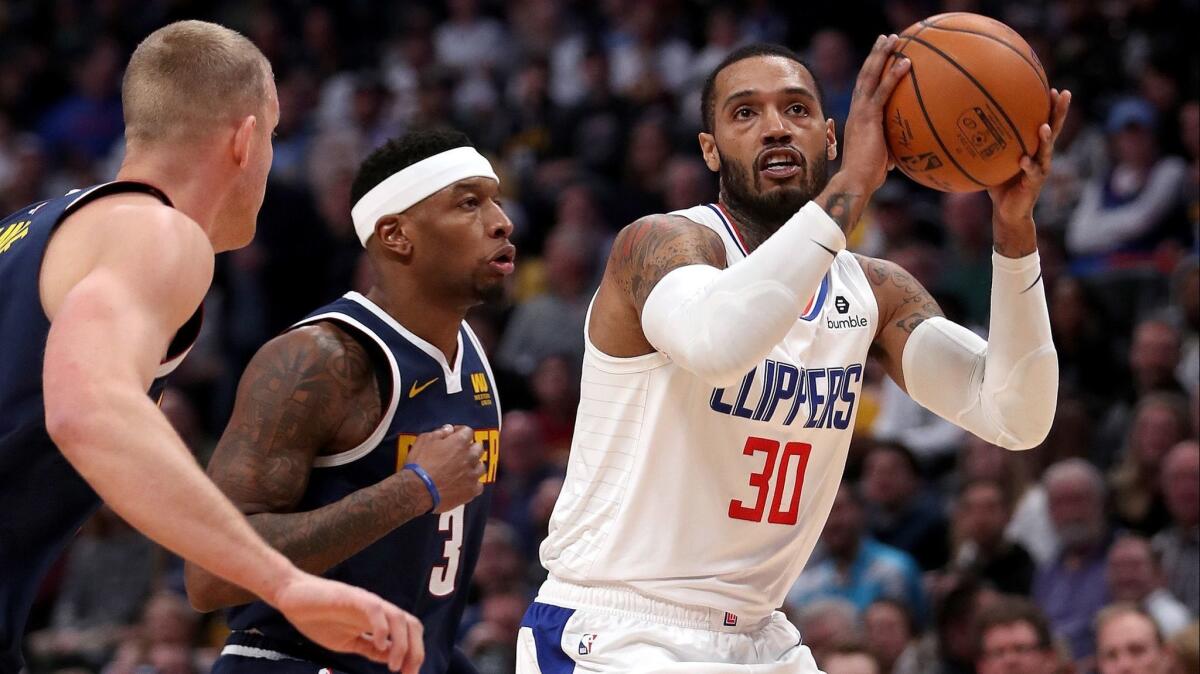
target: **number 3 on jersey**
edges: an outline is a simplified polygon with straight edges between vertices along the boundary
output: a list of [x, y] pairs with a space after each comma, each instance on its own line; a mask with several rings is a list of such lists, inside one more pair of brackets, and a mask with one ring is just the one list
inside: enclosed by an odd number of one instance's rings
[[[730, 501], [728, 512], [730, 518], [761, 523], [769, 494], [773, 492], [770, 512], [766, 521], [773, 524], [794, 525], [797, 521], [805, 471], [812, 447], [809, 443], [788, 442], [780, 453], [780, 443], [774, 440], [751, 436], [747, 441], [742, 453], [747, 456], [753, 456], [761, 452], [766, 454], [763, 469], [749, 476], [749, 485], [759, 490], [753, 507], [747, 506], [742, 500], [734, 499]], [[782, 508], [787, 493], [787, 510]], [[777, 478], [772, 482], [773, 474]]]
[[444, 563], [438, 564], [432, 567], [429, 583], [429, 591], [433, 596], [444, 597], [453, 593], [455, 589], [463, 537], [463, 531], [464, 505], [460, 505], [454, 509], [441, 514], [439, 520], [439, 531], [449, 534], [443, 548]]

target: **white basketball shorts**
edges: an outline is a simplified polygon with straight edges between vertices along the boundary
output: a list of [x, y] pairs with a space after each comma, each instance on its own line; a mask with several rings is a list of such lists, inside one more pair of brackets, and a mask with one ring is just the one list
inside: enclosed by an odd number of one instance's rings
[[582, 586], [548, 578], [523, 619], [518, 638], [516, 674], [620, 673], [625, 674], [820, 674], [808, 648], [802, 644], [798, 631], [779, 611], [752, 623], [732, 614], [702, 607], [685, 606], [654, 599], [625, 588]]

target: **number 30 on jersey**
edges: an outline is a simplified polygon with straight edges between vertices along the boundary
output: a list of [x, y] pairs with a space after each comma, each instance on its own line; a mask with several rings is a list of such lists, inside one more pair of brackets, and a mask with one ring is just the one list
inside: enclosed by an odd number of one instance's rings
[[737, 498], [730, 501], [728, 511], [729, 518], [761, 523], [770, 498], [770, 510], [767, 514], [767, 522], [774, 524], [793, 525], [797, 522], [804, 477], [812, 447], [809, 443], [789, 442], [781, 448], [780, 442], [766, 438], [751, 436], [747, 440], [742, 453], [747, 456], [765, 454], [762, 469], [749, 475], [749, 485], [757, 489], [757, 494], [751, 505]]

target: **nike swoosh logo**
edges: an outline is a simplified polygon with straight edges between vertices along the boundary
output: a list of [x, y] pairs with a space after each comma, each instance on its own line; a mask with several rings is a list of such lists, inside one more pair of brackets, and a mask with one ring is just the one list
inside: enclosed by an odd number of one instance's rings
[[436, 382], [440, 378], [436, 377], [418, 386], [415, 381], [410, 388], [409, 395], [411, 399]]

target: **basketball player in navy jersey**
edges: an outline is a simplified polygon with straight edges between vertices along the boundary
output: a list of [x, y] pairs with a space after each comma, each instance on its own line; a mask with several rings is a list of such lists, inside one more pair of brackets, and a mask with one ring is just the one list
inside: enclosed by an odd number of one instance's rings
[[[211, 477], [246, 514], [262, 536], [301, 568], [366, 588], [418, 615], [425, 627], [425, 674], [474, 671], [453, 645], [484, 528], [499, 455], [500, 404], [486, 356], [463, 318], [470, 307], [499, 295], [504, 278], [513, 271], [512, 224], [497, 203], [499, 182], [487, 160], [457, 131], [421, 131], [385, 144], [365, 160], [352, 186], [353, 220], [374, 272], [375, 285], [364, 295], [352, 292], [313, 313], [259, 350], [242, 377], [232, 418], [208, 466]], [[214, 672], [380, 672], [381, 667], [365, 659], [331, 653], [306, 640], [274, 609], [210, 573], [189, 564], [186, 583], [193, 603], [205, 610], [229, 606], [230, 635]]]
[[304, 573], [264, 542], [205, 476], [155, 404], [165, 376], [183, 358], [198, 332], [199, 306], [212, 278], [214, 253], [246, 245], [252, 236], [272, 157], [271, 135], [280, 114], [269, 62], [245, 37], [215, 24], [186, 20], [155, 31], [133, 52], [121, 88], [126, 127], [126, 157], [115, 182], [85, 188], [24, 208], [0, 221], [0, 673], [21, 670], [20, 644], [35, 591], [44, 573], [102, 499], [133, 526], [171, 550], [254, 593], [286, 615], [313, 640], [415, 672], [421, 657], [420, 625], [412, 617], [368, 592]]

